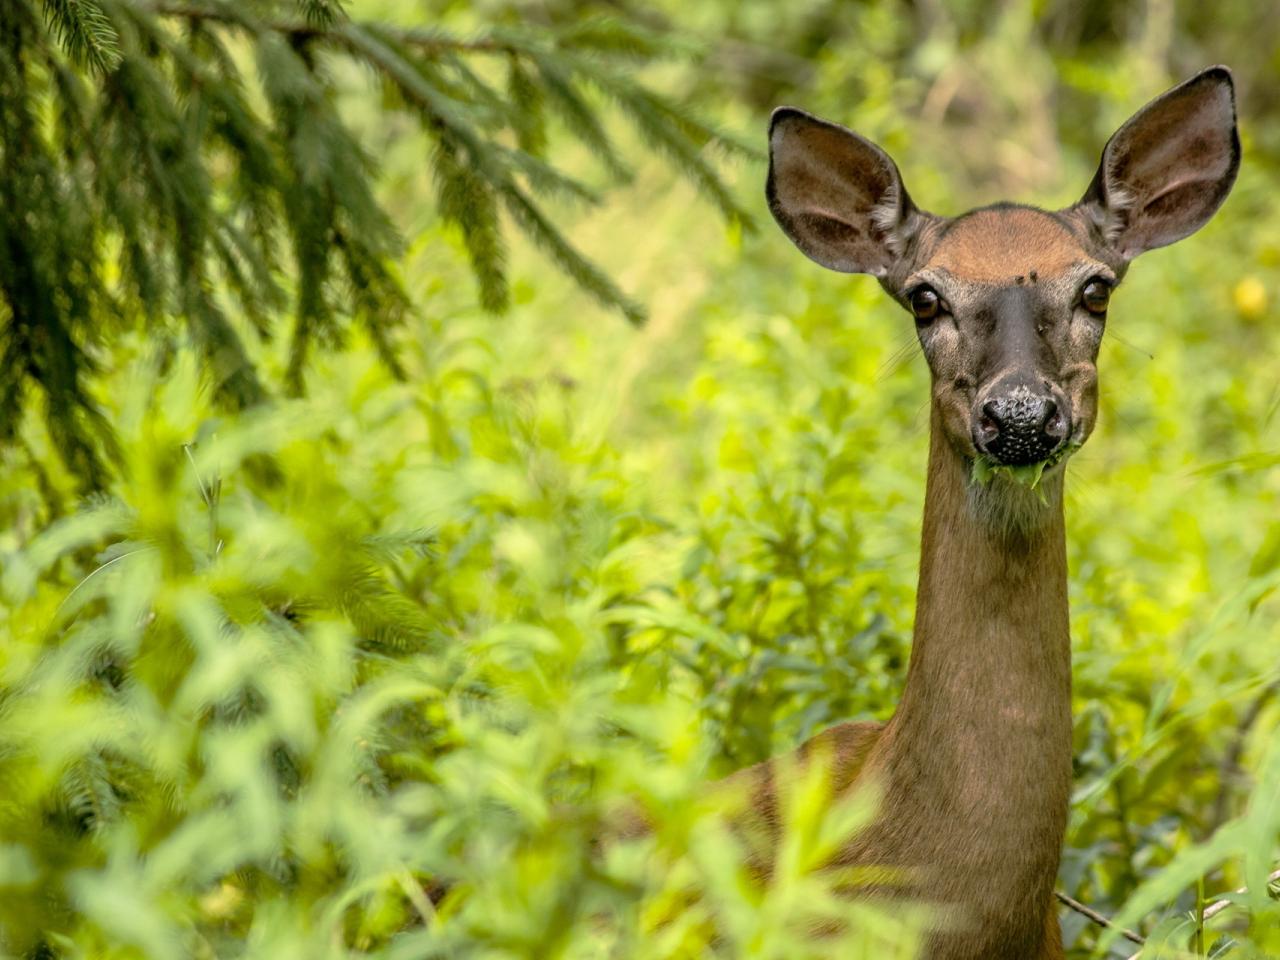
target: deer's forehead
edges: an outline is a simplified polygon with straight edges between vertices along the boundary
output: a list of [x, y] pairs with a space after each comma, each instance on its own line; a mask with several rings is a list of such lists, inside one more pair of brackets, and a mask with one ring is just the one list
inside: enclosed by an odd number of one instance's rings
[[961, 281], [996, 284], [1015, 284], [1034, 277], [1051, 280], [1073, 273], [1082, 261], [1091, 259], [1085, 247], [1069, 227], [1053, 215], [1033, 208], [1010, 207], [979, 210], [954, 220], [946, 226], [928, 254], [925, 268], [941, 270]]

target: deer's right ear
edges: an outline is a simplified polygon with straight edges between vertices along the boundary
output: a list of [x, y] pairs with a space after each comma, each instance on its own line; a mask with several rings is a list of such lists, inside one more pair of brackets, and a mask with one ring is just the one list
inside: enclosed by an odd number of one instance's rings
[[1227, 67], [1210, 67], [1154, 100], [1127, 121], [1108, 141], [1094, 179], [1079, 205], [1094, 220], [1108, 244], [1126, 261], [1147, 250], [1170, 244], [1196, 231], [1211, 218], [1233, 187], [1241, 159], [1232, 76]]
[[893, 160], [879, 147], [846, 128], [819, 119], [795, 108], [781, 107], [773, 112], [769, 137], [770, 161], [766, 191], [769, 208], [781, 228], [808, 257], [831, 270], [885, 276], [904, 250], [921, 217], [908, 196]]

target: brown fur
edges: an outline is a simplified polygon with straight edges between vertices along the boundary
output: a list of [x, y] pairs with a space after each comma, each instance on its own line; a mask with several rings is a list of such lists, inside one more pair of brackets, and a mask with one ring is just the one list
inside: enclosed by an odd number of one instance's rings
[[[825, 764], [830, 771], [832, 795], [838, 796], [850, 789], [861, 775], [868, 756], [878, 741], [884, 729], [882, 724], [866, 721], [842, 723], [823, 731], [801, 745], [791, 759], [796, 763], [791, 772], [793, 776], [803, 771], [811, 761]], [[776, 761], [770, 760], [741, 770], [720, 782], [728, 789], [734, 791], [744, 790], [751, 799], [751, 816], [758, 819], [773, 840], [781, 830], [781, 815], [779, 807]]]
[[1078, 239], [1054, 216], [1030, 207], [984, 208], [955, 221], [943, 235], [931, 253], [928, 264], [947, 271], [955, 277], [972, 282], [1010, 284], [1021, 278], [1028, 283], [1033, 272], [1039, 280], [1060, 276], [1074, 264], [1086, 259], [1087, 255]]

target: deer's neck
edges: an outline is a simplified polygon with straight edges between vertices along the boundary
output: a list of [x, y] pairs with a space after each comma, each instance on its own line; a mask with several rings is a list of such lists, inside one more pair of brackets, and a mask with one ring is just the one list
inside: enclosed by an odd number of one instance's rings
[[973, 498], [999, 496], [998, 488], [970, 489], [968, 462], [952, 448], [935, 419], [932, 432], [914, 641], [905, 692], [884, 739], [885, 808], [891, 818], [899, 810], [905, 822], [893, 831], [905, 844], [906, 859], [925, 865], [931, 892], [976, 908], [990, 927], [1045, 921], [1064, 835], [1071, 774], [1070, 654], [1061, 471], [1046, 484], [1044, 506], [1032, 491], [1007, 491], [1036, 497], [1034, 524], [1003, 524], [1001, 509]]

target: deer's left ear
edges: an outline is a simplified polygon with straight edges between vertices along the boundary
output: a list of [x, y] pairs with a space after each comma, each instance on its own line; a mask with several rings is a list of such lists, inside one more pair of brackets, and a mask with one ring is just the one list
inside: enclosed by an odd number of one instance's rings
[[894, 162], [881, 148], [852, 131], [788, 106], [774, 110], [770, 128], [770, 161], [766, 190], [769, 209], [785, 233], [809, 258], [832, 270], [885, 277], [901, 257], [910, 237], [929, 216], [918, 210], [910, 199]]
[[1208, 68], [1154, 100], [1127, 121], [1107, 142], [1098, 171], [1078, 206], [1097, 223], [1110, 246], [1126, 261], [1145, 251], [1178, 241], [1203, 226], [1223, 203], [1235, 180], [1241, 159], [1232, 75], [1225, 66]]

